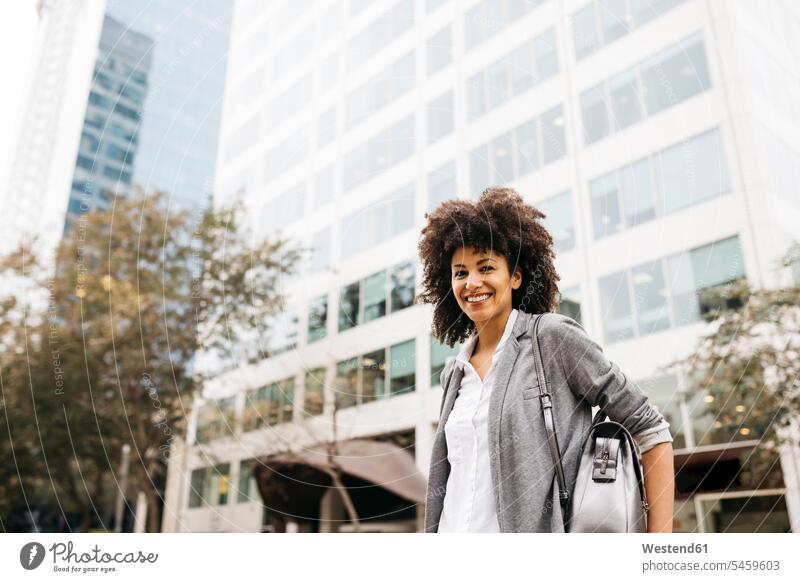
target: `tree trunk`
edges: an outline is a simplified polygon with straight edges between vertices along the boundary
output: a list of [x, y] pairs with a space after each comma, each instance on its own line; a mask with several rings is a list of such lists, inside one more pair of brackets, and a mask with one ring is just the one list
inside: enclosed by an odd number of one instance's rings
[[159, 497], [156, 491], [151, 487], [147, 487], [145, 494], [147, 501], [146, 531], [149, 533], [155, 533], [160, 532], [160, 524]]

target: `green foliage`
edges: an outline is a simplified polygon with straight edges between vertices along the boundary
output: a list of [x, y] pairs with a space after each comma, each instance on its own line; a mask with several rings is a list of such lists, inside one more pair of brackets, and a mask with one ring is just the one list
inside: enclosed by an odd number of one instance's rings
[[721, 442], [734, 440], [759, 439], [758, 452], [747, 461], [746, 472], [753, 484], [761, 483], [775, 465], [777, 449], [782, 444], [795, 442], [797, 429], [800, 425], [800, 286], [769, 290], [753, 290], [743, 281], [718, 289], [713, 302], [721, 307], [709, 317], [711, 331], [700, 340], [694, 354], [675, 365], [683, 369], [690, 381], [690, 396], [702, 394], [705, 405], [704, 413], [713, 419], [714, 441]]
[[[41, 265], [27, 246], [1, 260], [0, 268], [7, 279], [18, 283], [0, 303], [0, 378], [2, 382], [3, 430], [10, 438], [0, 440], [0, 517], [7, 521], [8, 511], [35, 503], [80, 515], [83, 532], [93, 522], [102, 522], [114, 497], [121, 447], [131, 444], [132, 475], [137, 489], [147, 495], [150, 508], [157, 507], [158, 482], [173, 439], [181, 436], [194, 392], [210, 372], [204, 361], [249, 361], [261, 357], [256, 341], [268, 331], [271, 318], [284, 307], [279, 282], [295, 268], [301, 253], [284, 241], [256, 241], [242, 225], [242, 209], [207, 210], [199, 216], [171, 209], [164, 195], [118, 200], [108, 212], [91, 213], [75, 219], [58, 248], [53, 264]], [[158, 530], [158, 512], [149, 511], [148, 530]]]

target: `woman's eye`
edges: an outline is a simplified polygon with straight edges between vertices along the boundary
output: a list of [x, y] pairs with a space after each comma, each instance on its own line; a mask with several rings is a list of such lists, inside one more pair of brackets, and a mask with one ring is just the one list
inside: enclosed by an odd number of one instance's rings
[[481, 271], [488, 271], [493, 269], [494, 268], [490, 266], [489, 266], [482, 267]]

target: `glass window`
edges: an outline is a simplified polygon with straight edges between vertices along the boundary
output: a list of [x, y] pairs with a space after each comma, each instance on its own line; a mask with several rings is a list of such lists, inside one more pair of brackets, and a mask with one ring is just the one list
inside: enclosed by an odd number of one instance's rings
[[541, 115], [540, 120], [542, 136], [542, 155], [543, 165], [559, 159], [564, 156], [566, 151], [564, 129], [564, 123], [561, 106], [557, 106]]
[[604, 87], [600, 85], [582, 93], [580, 98], [585, 142], [589, 144], [605, 137], [609, 134], [609, 122]]
[[497, 185], [508, 183], [514, 179], [512, 149], [511, 133], [505, 133], [495, 138], [491, 143], [491, 161], [493, 173], [492, 178], [492, 183]]
[[673, 212], [712, 197], [729, 190], [729, 186], [722, 148], [717, 131], [713, 130], [665, 150], [655, 155], [656, 178], [660, 193], [664, 213]]
[[505, 60], [501, 59], [488, 67], [486, 71], [485, 76], [488, 88], [488, 109], [491, 110], [507, 102], [511, 96], [510, 69], [509, 63]]
[[589, 185], [592, 202], [592, 212], [594, 236], [598, 239], [613, 233], [621, 229], [617, 174], [613, 172], [591, 181]]
[[350, 39], [347, 48], [347, 67], [349, 72], [353, 71], [412, 27], [414, 23], [414, 2], [410, 0], [400, 0], [391, 8], [382, 14], [365, 27], [362, 32]]
[[317, 130], [317, 146], [322, 147], [330, 143], [336, 138], [337, 132], [336, 105], [333, 105], [318, 117]]
[[327, 296], [323, 295], [312, 300], [309, 307], [308, 326], [308, 344], [325, 337], [327, 325]]
[[426, 0], [426, 13], [430, 14], [448, 2], [448, 0]]
[[257, 459], [249, 459], [240, 461], [237, 498], [238, 503], [244, 502], [261, 501], [257, 488], [256, 480], [253, 472], [258, 463]]
[[357, 404], [358, 390], [357, 382], [359, 362], [357, 358], [352, 358], [337, 364], [335, 400], [338, 409], [354, 406]]
[[627, 6], [627, 0], [598, 0], [598, 7], [601, 17], [604, 43], [607, 44], [625, 35], [629, 32], [629, 25], [630, 17]]
[[697, 320], [700, 316], [718, 307], [708, 292], [716, 287], [732, 282], [745, 276], [744, 262], [738, 237], [734, 236], [690, 251], [670, 256], [667, 261], [669, 270], [671, 292], [676, 323], [689, 323]]
[[555, 33], [552, 28], [535, 39], [534, 44], [534, 52], [535, 56], [537, 81], [540, 82], [553, 76], [558, 72], [558, 59]]
[[270, 333], [267, 344], [266, 356], [269, 357], [294, 349], [297, 345], [299, 326], [298, 316], [291, 310], [288, 309], [275, 315], [269, 330]]
[[682, 2], [684, 0], [630, 0], [633, 19], [633, 21], [637, 27], [651, 20], [666, 11]]
[[394, 165], [413, 154], [414, 150], [414, 118], [413, 115], [402, 120], [394, 126], [390, 128], [388, 136], [390, 148], [390, 165]]
[[[404, 232], [414, 227], [415, 197], [415, 192], [413, 184], [409, 184], [390, 195], [387, 199], [387, 203], [381, 210], [387, 214], [387, 220], [389, 227], [388, 232], [389, 236], [395, 236]], [[385, 234], [381, 240], [388, 238]]]
[[449, 24], [427, 39], [426, 45], [427, 67], [427, 74], [432, 75], [447, 66], [452, 62], [452, 47], [451, 28]]
[[428, 103], [427, 110], [427, 144], [431, 144], [454, 131], [454, 126], [453, 91], [448, 92]]
[[481, 43], [489, 34], [485, 31], [487, 20], [492, 17], [489, 13], [489, 4], [484, 0], [480, 0], [477, 4], [466, 12], [464, 16], [464, 24], [465, 46], [467, 51]]
[[546, 215], [545, 222], [545, 226], [550, 233], [554, 240], [554, 250], [557, 252], [567, 251], [575, 247], [575, 230], [572, 212], [571, 193], [568, 191], [552, 197], [545, 200], [539, 204], [539, 209]]
[[609, 89], [613, 114], [614, 130], [619, 131], [638, 122], [642, 117], [642, 113], [639, 100], [639, 90], [638, 81], [634, 71], [632, 70], [612, 78], [609, 82]]
[[200, 469], [196, 469], [191, 472], [189, 499], [189, 508], [201, 507], [205, 503], [206, 483], [208, 475], [208, 471], [205, 467]]
[[638, 331], [638, 335], [647, 335], [670, 327], [669, 313], [666, 290], [664, 280], [662, 261], [659, 260], [633, 268], [632, 273]]
[[369, 6], [372, 0], [350, 0], [349, 5], [349, 13], [351, 17], [355, 16]]
[[455, 163], [451, 161], [428, 174], [428, 209], [432, 210], [445, 201], [449, 199], [456, 198], [456, 188]]
[[596, 12], [596, 6], [595, 2], [590, 2], [587, 6], [576, 12], [572, 17], [572, 24], [573, 40], [576, 57], [578, 60], [599, 49], [600, 43], [597, 29]]
[[508, 56], [509, 65], [511, 74], [511, 86], [512, 94], [516, 96], [533, 86], [535, 79], [532, 48], [531, 43], [527, 43], [512, 51]]
[[325, 91], [335, 87], [339, 79], [339, 71], [340, 65], [339, 56], [339, 52], [334, 52], [323, 60], [317, 72], [318, 88], [319, 93], [324, 93]]
[[346, 217], [342, 222], [342, 232], [347, 232], [348, 236], [342, 238], [342, 245], [341, 252], [342, 258], [347, 258], [378, 244], [414, 227], [415, 193], [413, 184], [408, 184], [373, 204]]
[[321, 271], [329, 266], [330, 262], [331, 230], [329, 226], [313, 234], [312, 243], [310, 269], [312, 273]]
[[391, 395], [394, 395], [415, 390], [415, 341], [414, 339], [392, 346], [389, 351], [390, 389]]
[[230, 490], [230, 463], [223, 463], [212, 468], [209, 477], [209, 503], [215, 505], [223, 505], [227, 504]]
[[489, 172], [489, 163], [488, 144], [484, 144], [470, 151], [470, 183], [471, 193], [473, 197], [477, 197], [480, 193], [490, 185]]
[[348, 95], [345, 104], [345, 122], [347, 127], [351, 128], [410, 90], [415, 85], [414, 53], [409, 53], [378, 73]]
[[670, 291], [673, 309], [673, 316], [675, 325], [684, 325], [698, 320], [700, 315], [698, 300], [689, 252], [683, 252], [668, 257], [667, 262]]
[[324, 407], [324, 389], [326, 368], [322, 367], [306, 371], [305, 377], [304, 412], [305, 416], [313, 416], [322, 414]]
[[557, 311], [561, 314], [570, 317], [579, 323], [582, 323], [582, 318], [581, 303], [582, 303], [580, 287], [575, 285], [560, 292], [560, 303]]
[[600, 304], [604, 330], [605, 341], [609, 343], [630, 338], [634, 336], [633, 317], [630, 298], [628, 271], [623, 271], [599, 279]]
[[703, 290], [709, 290], [736, 280], [744, 276], [745, 272], [741, 250], [738, 237], [734, 236], [696, 249], [691, 250], [692, 269], [697, 289], [701, 291], [699, 295], [700, 313], [704, 314], [715, 307]]
[[524, 175], [534, 171], [540, 166], [537, 126], [535, 121], [531, 121], [518, 126], [515, 131], [518, 176]]
[[390, 271], [391, 293], [391, 312], [395, 312], [407, 308], [413, 304], [415, 293], [415, 276], [414, 265], [411, 261], [396, 266]]
[[79, 155], [76, 162], [79, 167], [90, 170], [94, 169], [94, 159], [85, 156]]
[[387, 276], [385, 270], [364, 279], [364, 316], [363, 320], [366, 322], [382, 317], [386, 314], [386, 298], [387, 294], [386, 289]]
[[620, 172], [620, 185], [622, 192], [626, 227], [634, 226], [653, 219], [656, 215], [652, 181], [650, 169], [650, 163], [648, 159], [644, 159], [622, 168]]
[[305, 182], [301, 182], [279, 195], [271, 201], [267, 203], [266, 209], [271, 217], [270, 226], [270, 230], [275, 229], [281, 229], [292, 223], [301, 219], [305, 212], [305, 206], [307, 191], [307, 186]]
[[686, 41], [665, 54], [657, 56], [657, 61], [650, 64], [643, 65], [642, 76], [645, 89], [646, 105], [648, 114], [653, 115], [669, 107], [709, 88], [710, 80], [702, 39], [697, 38]]
[[468, 117], [471, 121], [487, 112], [485, 73], [482, 71], [469, 78], [466, 83], [467, 97], [467, 109]]
[[452, 348], [440, 343], [431, 335], [430, 343], [431, 377], [431, 388], [440, 385], [440, 375], [446, 364], [449, 359], [456, 356], [461, 349], [456, 345]]
[[279, 422], [284, 423], [293, 421], [294, 399], [294, 378], [288, 378], [288, 379], [278, 382], [275, 389], [277, 389], [279, 393], [278, 399], [280, 404], [279, 418]]
[[381, 349], [361, 356], [362, 382], [362, 397], [361, 402], [366, 403], [386, 396], [385, 349]]
[[325, 204], [333, 199], [335, 187], [335, 181], [334, 177], [335, 173], [334, 164], [330, 164], [317, 172], [314, 177], [313, 186], [313, 201], [315, 209]]
[[723, 148], [718, 130], [714, 129], [692, 138], [688, 143], [690, 155], [694, 162], [695, 183], [689, 185], [694, 187], [695, 193], [693, 200], [698, 202], [729, 191], [730, 186]]
[[359, 300], [360, 296], [359, 291], [360, 286], [358, 281], [341, 289], [340, 293], [339, 316], [339, 323], [338, 328], [340, 332], [354, 327], [360, 323], [359, 318]]
[[197, 423], [196, 440], [197, 444], [205, 444], [217, 439], [233, 436], [235, 427], [235, 401], [234, 397], [229, 397], [207, 403], [199, 410]]

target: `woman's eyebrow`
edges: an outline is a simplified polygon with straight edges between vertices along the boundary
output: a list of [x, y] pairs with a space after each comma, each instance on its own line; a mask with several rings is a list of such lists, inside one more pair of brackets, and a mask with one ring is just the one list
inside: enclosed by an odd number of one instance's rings
[[[479, 265], [487, 261], [495, 261], [495, 259], [491, 257], [486, 257], [477, 261], [478, 266]], [[457, 263], [452, 265], [452, 268], [465, 267], [467, 266], [461, 263]]]

